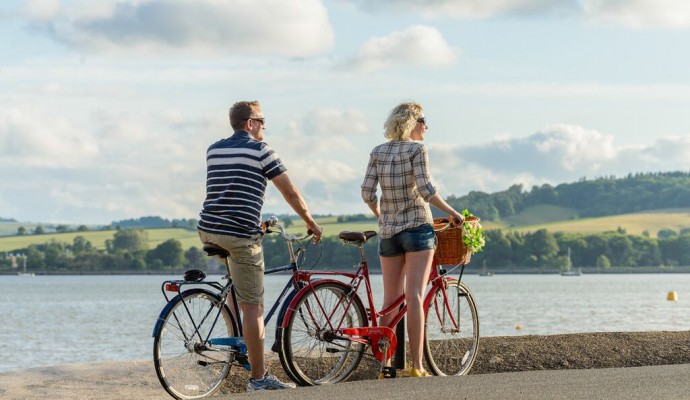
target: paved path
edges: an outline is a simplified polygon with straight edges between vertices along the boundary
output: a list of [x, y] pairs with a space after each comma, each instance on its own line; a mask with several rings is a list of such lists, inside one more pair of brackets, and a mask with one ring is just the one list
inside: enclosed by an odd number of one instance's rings
[[373, 380], [341, 383], [327, 386], [300, 388], [294, 390], [243, 394], [233, 395], [232, 399], [289, 399], [312, 400], [334, 399], [379, 400], [425, 400], [448, 399], [459, 400], [468, 399], [497, 400], [544, 399], [593, 400], [591, 399], [622, 400], [640, 399], [649, 400], [681, 400], [690, 398], [690, 364], [683, 365], [579, 370], [556, 370], [474, 375], [459, 377], [402, 378], [379, 381]]
[[[472, 375], [458, 377], [402, 378], [383, 380], [366, 380], [280, 391], [215, 395], [209, 399], [324, 400], [435, 400], [439, 399], [466, 400], [530, 399], [607, 400], [679, 400], [690, 399], [690, 364], [625, 368], [553, 370]], [[66, 365], [0, 373], [0, 400], [171, 400], [159, 384], [150, 361], [124, 361]]]

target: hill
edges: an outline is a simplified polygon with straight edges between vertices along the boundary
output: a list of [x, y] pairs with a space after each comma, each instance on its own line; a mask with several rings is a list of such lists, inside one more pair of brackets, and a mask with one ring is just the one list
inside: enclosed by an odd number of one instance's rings
[[[622, 229], [631, 234], [641, 235], [645, 233], [654, 238], [660, 230], [666, 229], [681, 232], [690, 228], [690, 172], [665, 172], [663, 173], [631, 174], [623, 178], [607, 177], [562, 184], [556, 186], [544, 185], [525, 191], [520, 184], [503, 191], [490, 194], [475, 191], [461, 197], [450, 196], [447, 201], [459, 209], [467, 208], [482, 219], [482, 224], [486, 230], [499, 229], [522, 232], [532, 232], [543, 229], [553, 232], [586, 233], [600, 233]], [[100, 250], [105, 248], [105, 242], [113, 237], [114, 229], [96, 230], [92, 227], [80, 226], [85, 231], [75, 232], [77, 226], [65, 227], [69, 232], [57, 233], [58, 227], [50, 224], [22, 223], [6, 218], [0, 218], [0, 252], [24, 248], [31, 244], [42, 244], [53, 240], [70, 244], [76, 236], [82, 236]], [[193, 221], [185, 219], [169, 221], [158, 217], [143, 217], [135, 219], [114, 222], [111, 226], [135, 226], [149, 230], [149, 247], [152, 248], [168, 239], [178, 239], [185, 248], [199, 245], [196, 231], [189, 228]], [[354, 221], [336, 216], [323, 216], [316, 219], [324, 229], [325, 236], [334, 236], [345, 230], [377, 230], [377, 223], [372, 220]], [[287, 232], [300, 234], [305, 232], [304, 222], [295, 217]], [[47, 234], [15, 236], [21, 226], [28, 232], [35, 232], [37, 227], [44, 227]], [[438, 210], [432, 208], [436, 216], [441, 216]], [[167, 224], [180, 227], [159, 227]]]
[[566, 210], [574, 218], [598, 217], [633, 213], [642, 211], [684, 208], [690, 208], [690, 173], [681, 171], [656, 173], [634, 174], [619, 178], [613, 176], [588, 180], [584, 178], [577, 182], [560, 184], [556, 186], [547, 185], [535, 186], [529, 191], [524, 190], [522, 185], [514, 185], [504, 191], [490, 194], [476, 191], [461, 197], [450, 196], [447, 201], [456, 208], [469, 208], [485, 221], [506, 221], [532, 207], [543, 205], [557, 207], [562, 211]]
[[[530, 207], [501, 221], [481, 221], [486, 230], [497, 229], [526, 233], [544, 229], [550, 232], [580, 233], [591, 234], [608, 232], [623, 229], [629, 234], [638, 235], [647, 234], [651, 237], [657, 237], [659, 231], [666, 229], [681, 232], [690, 228], [690, 208], [683, 208], [647, 211], [601, 217], [583, 218], [575, 218], [573, 209], [547, 205], [540, 205]], [[105, 249], [106, 240], [112, 240], [115, 230], [101, 230], [95, 231], [52, 233], [37, 235], [11, 236], [0, 237], [0, 253], [25, 248], [32, 244], [41, 244], [53, 241], [64, 243], [72, 243], [75, 237], [82, 236], [98, 249]], [[183, 228], [157, 228], [148, 230], [149, 248], [153, 248], [169, 239], [175, 239], [181, 242], [183, 248], [200, 247], [199, 239], [196, 230]], [[375, 221], [349, 222], [338, 222], [335, 216], [317, 218], [318, 223], [323, 227], [325, 236], [335, 236], [342, 231], [379, 230]], [[300, 220], [295, 220], [287, 230], [290, 234], [302, 234], [306, 232], [304, 223]]]
[[[547, 217], [530, 219], [536, 211], [545, 207], [533, 207], [515, 216], [511, 220], [524, 222], [519, 225], [510, 224], [506, 229], [522, 232], [533, 232], [541, 229], [545, 229], [550, 232], [579, 233], [585, 234], [609, 232], [622, 229], [629, 234], [656, 237], [661, 230], [671, 230], [677, 233], [690, 229], [690, 208], [646, 211], [625, 214], [594, 218], [569, 219], [565, 220], [554, 219], [549, 221]], [[529, 221], [534, 221], [530, 225]]]

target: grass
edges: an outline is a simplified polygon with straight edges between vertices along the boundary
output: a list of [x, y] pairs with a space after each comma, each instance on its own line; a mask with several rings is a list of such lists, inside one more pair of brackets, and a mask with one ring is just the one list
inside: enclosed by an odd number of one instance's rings
[[[52, 233], [37, 235], [28, 235], [20, 236], [0, 237], [0, 252], [11, 251], [17, 249], [25, 248], [32, 244], [43, 244], [53, 241], [61, 243], [73, 243], [74, 238], [78, 236], [82, 236], [98, 249], [106, 249], [106, 240], [112, 240], [116, 230], [105, 230], [103, 231], [69, 232], [63, 233]], [[169, 239], [176, 239], [180, 241], [185, 249], [194, 246], [199, 246], [199, 239], [196, 231], [179, 228], [162, 228], [160, 229], [147, 229], [149, 240], [149, 248], [154, 248], [161, 243]]]
[[[0, 237], [0, 253], [25, 248], [32, 244], [37, 245], [53, 241], [72, 244], [75, 237], [82, 236], [98, 249], [106, 249], [106, 240], [112, 240], [115, 230], [71, 232], [61, 233], [50, 233], [38, 235], [8, 236]], [[149, 240], [149, 248], [152, 249], [169, 239], [175, 239], [181, 242], [182, 248], [187, 249], [191, 247], [200, 247], [201, 244], [196, 230], [191, 230], [180, 228], [161, 228], [157, 229], [147, 229]], [[325, 236], [336, 236], [339, 232], [347, 230], [379, 230], [376, 221], [337, 223], [337, 217], [324, 217], [316, 220], [323, 227]], [[300, 220], [295, 220], [287, 230], [289, 234], [306, 234], [305, 224]]]
[[505, 223], [506, 227], [515, 226], [520, 226], [549, 223], [556, 221], [568, 221], [577, 218], [577, 211], [574, 209], [550, 205], [539, 205], [537, 206], [529, 207], [518, 214], [505, 218], [503, 222]]
[[682, 229], [690, 227], [690, 207], [681, 209], [671, 209], [640, 212], [594, 218], [587, 218], [563, 221], [557, 221], [546, 223], [529, 224], [505, 228], [522, 232], [531, 232], [541, 229], [545, 229], [551, 232], [580, 233], [585, 234], [612, 231], [622, 228], [629, 234], [640, 235], [646, 232], [652, 237], [656, 237], [659, 231], [663, 229], [670, 229], [678, 232]]

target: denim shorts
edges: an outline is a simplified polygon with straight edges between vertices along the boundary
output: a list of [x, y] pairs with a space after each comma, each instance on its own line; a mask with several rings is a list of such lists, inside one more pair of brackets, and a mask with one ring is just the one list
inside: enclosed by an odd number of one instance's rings
[[414, 228], [407, 229], [395, 235], [391, 238], [385, 239], [381, 239], [379, 243], [379, 255], [385, 257], [392, 257], [401, 255], [407, 252], [413, 252], [432, 249], [436, 249], [436, 239], [432, 224], [428, 224], [424, 224]]

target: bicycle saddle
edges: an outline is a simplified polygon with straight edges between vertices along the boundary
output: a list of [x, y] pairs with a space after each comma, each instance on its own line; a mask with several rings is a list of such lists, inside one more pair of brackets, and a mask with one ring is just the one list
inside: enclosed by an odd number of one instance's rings
[[208, 255], [209, 256], [218, 256], [222, 258], [227, 258], [229, 254], [229, 252], [223, 248], [215, 244], [211, 243], [204, 243], [203, 245], [203, 249]]
[[363, 243], [370, 239], [378, 234], [374, 231], [365, 231], [361, 232], [357, 231], [342, 231], [339, 235], [340, 239], [351, 242]]
[[184, 276], [184, 280], [187, 282], [199, 282], [203, 280], [206, 276], [204, 272], [200, 270], [196, 269], [192, 270], [189, 270], [185, 272]]

